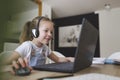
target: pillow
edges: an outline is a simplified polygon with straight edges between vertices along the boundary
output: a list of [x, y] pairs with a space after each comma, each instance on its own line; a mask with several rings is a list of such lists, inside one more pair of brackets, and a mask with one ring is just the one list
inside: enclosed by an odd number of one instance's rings
[[116, 52], [112, 54], [107, 58], [110, 59], [115, 59], [120, 60], [120, 52]]

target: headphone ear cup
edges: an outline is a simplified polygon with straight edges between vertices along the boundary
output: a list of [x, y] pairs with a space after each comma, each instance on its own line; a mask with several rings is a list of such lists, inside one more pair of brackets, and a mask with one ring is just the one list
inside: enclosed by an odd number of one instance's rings
[[39, 29], [36, 29], [36, 39], [39, 35]]
[[37, 37], [36, 33], [36, 29], [32, 29], [32, 33], [35, 38]]
[[39, 30], [37, 29], [32, 29], [32, 33], [35, 38], [37, 38], [39, 35]]
[[40, 17], [38, 20], [38, 22], [36, 26], [35, 25], [35, 29], [32, 29], [32, 33], [35, 38], [37, 38], [39, 35], [39, 25], [42, 18], [43, 18], [45, 17]]

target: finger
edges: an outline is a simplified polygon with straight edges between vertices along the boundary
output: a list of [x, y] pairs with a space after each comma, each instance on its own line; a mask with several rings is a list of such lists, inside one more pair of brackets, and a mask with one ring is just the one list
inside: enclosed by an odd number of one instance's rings
[[24, 60], [21, 58], [19, 58], [18, 61], [22, 67], [26, 67]]
[[26, 58], [24, 58], [25, 65], [28, 66], [28, 59]]
[[15, 69], [19, 69], [19, 66], [16, 61], [12, 61], [12, 65]]
[[67, 57], [68, 61], [73, 62], [74, 62], [74, 58], [72, 57]]
[[34, 69], [30, 66], [29, 65], [28, 58], [24, 58], [24, 60], [26, 64], [26, 65], [30, 70], [31, 71]]

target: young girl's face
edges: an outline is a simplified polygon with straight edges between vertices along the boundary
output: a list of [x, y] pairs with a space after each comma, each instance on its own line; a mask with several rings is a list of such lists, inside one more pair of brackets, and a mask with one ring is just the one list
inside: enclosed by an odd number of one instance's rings
[[39, 35], [38, 39], [40, 43], [44, 44], [48, 44], [52, 37], [53, 27], [53, 23], [49, 21], [41, 21], [39, 27]]

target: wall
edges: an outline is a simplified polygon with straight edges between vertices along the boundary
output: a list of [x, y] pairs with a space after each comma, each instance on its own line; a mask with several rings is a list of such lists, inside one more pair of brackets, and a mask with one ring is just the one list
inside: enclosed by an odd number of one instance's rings
[[[90, 13], [86, 14], [79, 15], [73, 16], [72, 16], [61, 18], [53, 19], [53, 20], [55, 24], [55, 28], [54, 41], [55, 45], [54, 43], [54, 50], [61, 52], [63, 55], [68, 56], [72, 56], [76, 55], [74, 54], [76, 49], [76, 47], [60, 47], [58, 46], [59, 44], [58, 45], [59, 41], [59, 27], [67, 26], [81, 24], [82, 23], [82, 19], [85, 18], [88, 20], [99, 30], [99, 25], [98, 21], [99, 23], [98, 18], [98, 14]], [[99, 39], [98, 39], [96, 47], [95, 54], [94, 56], [97, 57], [99, 57], [99, 52], [100, 54], [99, 47]]]
[[22, 12], [18, 14], [11, 15], [11, 16], [10, 20], [6, 22], [6, 27], [8, 28], [6, 29], [11, 29], [7, 31], [6, 37], [7, 35], [6, 39], [9, 39], [18, 40], [20, 34], [22, 30], [24, 25], [27, 21], [31, 21], [34, 17], [38, 16], [38, 9], [33, 9], [35, 10], [25, 11], [27, 12]]
[[115, 9], [111, 9], [110, 11], [100, 10], [102, 11], [96, 11], [96, 13], [99, 13], [99, 23], [100, 37], [100, 51], [101, 57], [106, 57], [110, 55], [115, 52], [120, 51], [120, 8], [113, 8]]
[[51, 6], [47, 4], [43, 1], [42, 4], [42, 16], [45, 16], [51, 19], [52, 17], [52, 10]]
[[15, 43], [13, 42], [18, 43], [19, 42], [19, 38], [21, 31], [22, 30], [24, 25], [27, 21], [31, 20], [35, 17], [38, 16], [38, 9], [35, 9], [31, 10], [23, 12], [17, 14], [13, 14], [11, 15], [3, 21], [2, 19], [2, 23], [0, 20], [1, 24], [0, 23], [1, 28], [0, 26], [1, 30], [0, 31], [2, 32], [2, 36], [1, 34], [0, 37], [3, 37], [2, 41], [0, 41], [0, 52], [2, 52], [4, 47], [4, 43], [6, 42], [10, 42]]

